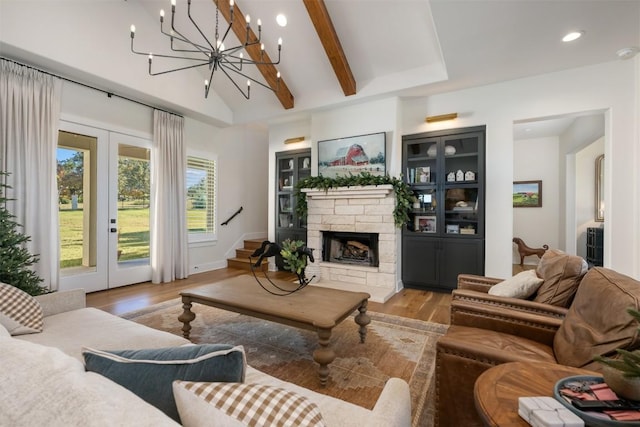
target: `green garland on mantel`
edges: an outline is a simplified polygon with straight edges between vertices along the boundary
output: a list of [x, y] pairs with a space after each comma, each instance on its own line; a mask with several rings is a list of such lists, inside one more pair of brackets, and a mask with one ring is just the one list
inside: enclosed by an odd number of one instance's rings
[[387, 176], [375, 176], [367, 172], [363, 172], [357, 175], [340, 176], [335, 178], [324, 177], [321, 175], [308, 177], [301, 180], [295, 185], [295, 195], [297, 200], [296, 209], [297, 214], [301, 217], [306, 216], [308, 210], [306, 196], [301, 190], [305, 188], [310, 189], [322, 189], [326, 191], [331, 188], [345, 187], [364, 186], [392, 185], [396, 196], [396, 206], [393, 213], [396, 227], [401, 228], [409, 219], [409, 210], [413, 202], [414, 194], [409, 185], [398, 178]]

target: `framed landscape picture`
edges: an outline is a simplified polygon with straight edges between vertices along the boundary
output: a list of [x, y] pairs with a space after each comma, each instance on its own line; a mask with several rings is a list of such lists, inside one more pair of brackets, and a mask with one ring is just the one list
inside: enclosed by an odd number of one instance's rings
[[513, 207], [542, 207], [542, 183], [541, 179], [536, 181], [517, 181], [513, 182]]
[[356, 175], [362, 172], [366, 172], [376, 176], [384, 176], [386, 172], [386, 136], [384, 132], [335, 139], [318, 141], [318, 173], [324, 177], [334, 178], [340, 176]]

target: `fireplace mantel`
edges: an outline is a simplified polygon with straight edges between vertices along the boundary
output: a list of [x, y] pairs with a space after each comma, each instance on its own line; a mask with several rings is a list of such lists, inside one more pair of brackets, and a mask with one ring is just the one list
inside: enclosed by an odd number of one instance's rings
[[347, 199], [368, 198], [372, 199], [379, 198], [386, 198], [393, 190], [393, 186], [389, 184], [382, 185], [341, 187], [325, 189], [305, 188], [301, 189], [301, 192], [305, 193], [307, 198], [316, 199]]

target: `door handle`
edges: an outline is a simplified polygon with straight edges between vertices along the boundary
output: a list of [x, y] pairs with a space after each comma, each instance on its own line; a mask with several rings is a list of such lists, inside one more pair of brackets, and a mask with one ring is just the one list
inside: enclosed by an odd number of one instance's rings
[[117, 232], [117, 228], [110, 228], [110, 232], [112, 233], [116, 233]]

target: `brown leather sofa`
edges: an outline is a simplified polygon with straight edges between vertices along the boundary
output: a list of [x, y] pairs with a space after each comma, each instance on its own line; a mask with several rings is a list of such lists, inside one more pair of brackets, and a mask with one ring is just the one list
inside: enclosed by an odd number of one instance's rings
[[515, 361], [542, 361], [599, 371], [600, 365], [592, 360], [595, 355], [614, 355], [616, 348], [640, 349], [640, 337], [634, 320], [626, 311], [630, 306], [640, 310], [640, 282], [611, 270], [603, 268], [594, 268], [577, 280], [578, 286], [569, 308], [561, 307], [529, 300], [493, 296], [486, 293], [489, 288], [500, 280], [468, 275], [459, 276], [459, 289], [452, 292], [451, 325], [447, 332], [437, 343], [436, 368], [436, 425], [441, 427], [452, 426], [482, 426], [475, 408], [473, 396], [474, 383], [480, 374], [495, 365]]

